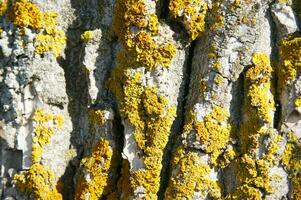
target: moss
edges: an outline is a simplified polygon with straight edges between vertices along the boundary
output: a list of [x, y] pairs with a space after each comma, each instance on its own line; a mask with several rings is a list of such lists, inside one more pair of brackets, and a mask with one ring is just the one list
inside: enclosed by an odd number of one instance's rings
[[205, 27], [205, 18], [207, 11], [207, 3], [203, 0], [171, 0], [169, 4], [169, 8], [170, 14], [173, 18], [177, 20], [182, 21], [182, 23], [186, 25], [190, 35], [190, 40], [194, 40], [204, 31]]
[[94, 35], [92, 31], [85, 31], [85, 32], [81, 34], [81, 38], [85, 43], [86, 41], [86, 43], [91, 41], [93, 39], [93, 35]]
[[215, 180], [209, 179], [209, 174], [211, 170], [209, 166], [201, 162], [201, 158], [199, 157], [198, 153], [187, 151], [181, 146], [177, 150], [174, 154], [174, 157], [172, 163], [172, 168], [176, 171], [176, 175], [173, 175], [170, 180], [169, 185], [166, 191], [165, 195], [165, 199], [168, 200], [174, 199], [178, 200], [187, 199], [191, 199], [195, 192], [200, 192], [204, 196], [208, 195], [210, 197], [214, 199], [219, 199], [221, 196], [221, 191], [220, 187]]
[[[90, 156], [86, 157], [81, 160], [81, 164], [85, 172], [89, 175], [82, 175], [78, 181], [76, 190], [75, 195], [75, 199], [80, 199], [84, 200], [88, 198], [88, 196], [90, 200], [97, 200], [103, 195], [108, 192], [104, 190], [108, 184], [109, 180], [109, 174], [111, 166], [113, 155], [113, 151], [109, 144], [109, 140], [101, 139], [94, 147]], [[89, 176], [89, 178], [85, 177]]]
[[279, 80], [280, 84], [279, 85], [281, 91], [285, 86], [286, 86], [292, 83], [292, 82], [299, 74], [301, 70], [301, 59], [299, 55], [301, 54], [301, 39], [300, 34], [296, 34], [288, 37], [284, 39], [280, 42], [280, 48], [279, 46], [280, 52], [280, 64], [278, 68], [278, 72]]
[[21, 172], [21, 174], [18, 174], [14, 176], [14, 182], [15, 180], [17, 186], [21, 191], [29, 194], [34, 196], [35, 199], [40, 200], [52, 200], [54, 199], [61, 200], [62, 198], [61, 194], [57, 191], [56, 187], [56, 183], [57, 179], [54, 173], [49, 169], [45, 167], [38, 163], [36, 163], [32, 165], [28, 171]]

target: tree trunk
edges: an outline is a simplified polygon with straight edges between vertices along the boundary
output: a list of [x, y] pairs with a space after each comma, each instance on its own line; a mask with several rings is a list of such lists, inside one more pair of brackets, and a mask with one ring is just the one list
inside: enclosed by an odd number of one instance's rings
[[301, 21], [301, 4], [299, 0], [129, 0], [1, 0], [0, 5], [0, 92], [0, 199], [11, 200], [39, 199], [44, 200], [74, 199], [78, 200], [111, 199], [181, 200], [239, 199], [301, 199], [301, 34], [299, 30]]

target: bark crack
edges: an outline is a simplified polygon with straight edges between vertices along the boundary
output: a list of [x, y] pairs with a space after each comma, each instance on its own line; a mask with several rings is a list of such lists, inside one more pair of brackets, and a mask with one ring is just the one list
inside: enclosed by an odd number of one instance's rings
[[273, 77], [273, 81], [272, 79], [273, 85], [273, 89], [274, 87], [273, 93], [275, 105], [276, 111], [275, 109], [274, 118], [274, 128], [278, 130], [281, 118], [281, 111], [280, 94], [278, 90], [278, 81], [277, 64], [279, 60], [278, 45], [278, 39], [277, 28], [275, 23], [272, 17], [271, 11], [271, 7], [275, 2], [274, 0], [273, 2], [269, 4], [269, 6], [266, 18], [267, 18], [271, 28], [271, 36], [270, 34], [271, 42], [271, 64], [274, 72]]
[[161, 172], [160, 188], [158, 194], [158, 200], [164, 200], [164, 194], [168, 186], [169, 181], [171, 176], [171, 170], [172, 168], [171, 163], [173, 154], [172, 153], [176, 146], [183, 131], [185, 120], [186, 108], [188, 97], [191, 78], [192, 60], [193, 62], [194, 50], [196, 45], [196, 41], [193, 41], [190, 46], [188, 51], [188, 55], [183, 70], [184, 75], [182, 81], [180, 89], [180, 94], [178, 98], [177, 115], [173, 124], [171, 134], [168, 141], [163, 157], [163, 166]]

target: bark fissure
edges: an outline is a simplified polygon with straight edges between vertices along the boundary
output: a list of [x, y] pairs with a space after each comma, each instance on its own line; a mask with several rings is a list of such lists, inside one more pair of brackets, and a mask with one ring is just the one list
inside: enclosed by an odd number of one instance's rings
[[185, 117], [187, 113], [187, 103], [191, 78], [192, 60], [193, 62], [194, 50], [196, 45], [196, 41], [193, 41], [190, 46], [188, 52], [187, 60], [185, 64], [183, 69], [184, 71], [184, 75], [182, 81], [182, 85], [180, 88], [180, 94], [178, 99], [177, 114], [172, 127], [172, 133], [169, 138], [166, 148], [164, 152], [163, 161], [164, 164], [161, 171], [160, 189], [158, 193], [158, 199], [163, 200], [165, 192], [168, 186], [169, 181], [171, 176], [171, 162], [173, 154], [172, 153], [180, 139], [182, 133], [184, 128], [185, 122]]
[[273, 73], [273, 78], [272, 80], [274, 97], [275, 107], [276, 109], [274, 115], [274, 120], [273, 124], [275, 129], [278, 129], [280, 124], [281, 116], [281, 111], [280, 94], [278, 88], [279, 88], [278, 83], [278, 70], [279, 56], [279, 52], [278, 45], [279, 41], [278, 40], [279, 36], [277, 33], [278, 31], [275, 23], [272, 17], [271, 11], [271, 7], [275, 2], [274, 0], [273, 2], [269, 4], [269, 6], [267, 14], [267, 18], [271, 28], [271, 36], [270, 34], [271, 42], [271, 57], [270, 55], [271, 60], [271, 64], [274, 72]]

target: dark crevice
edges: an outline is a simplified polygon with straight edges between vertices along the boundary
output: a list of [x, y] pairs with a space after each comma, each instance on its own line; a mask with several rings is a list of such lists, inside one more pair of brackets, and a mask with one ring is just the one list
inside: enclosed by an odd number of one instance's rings
[[191, 74], [194, 51], [196, 45], [196, 41], [193, 41], [190, 46], [188, 52], [184, 66], [183, 71], [184, 77], [180, 87], [180, 94], [177, 100], [178, 103], [177, 108], [177, 114], [171, 129], [172, 130], [168, 142], [164, 151], [163, 160], [162, 162], [163, 166], [161, 171], [160, 180], [160, 188], [158, 194], [158, 200], [164, 200], [164, 194], [168, 186], [169, 181], [171, 176], [172, 169], [171, 162], [173, 154], [172, 153], [179, 138], [184, 129], [185, 117], [186, 111], [185, 113], [188, 98], [190, 82], [191, 78]]
[[280, 125], [281, 115], [281, 110], [280, 93], [278, 84], [278, 75], [277, 70], [278, 72], [277, 64], [279, 60], [278, 45], [278, 36], [277, 32], [278, 32], [275, 22], [273, 20], [271, 12], [271, 7], [274, 3], [273, 1], [269, 6], [268, 13], [267, 11], [266, 17], [268, 20], [270, 26], [271, 32], [270, 38], [271, 42], [271, 53], [270, 58], [272, 67], [274, 72], [273, 73], [273, 77], [272, 81], [273, 87], [274, 88], [272, 92], [274, 97], [275, 107], [276, 109], [274, 115], [274, 129], [278, 129]]
[[81, 41], [80, 37], [84, 30], [83, 24], [80, 24], [84, 21], [88, 22], [87, 18], [83, 17], [81, 10], [82, 6], [79, 1], [71, 0], [71, 4], [75, 11], [74, 14], [76, 18], [74, 22], [70, 25], [66, 33], [67, 41], [65, 52], [65, 58], [61, 58], [59, 61], [60, 66], [63, 68], [65, 77], [66, 85], [66, 90], [69, 102], [68, 105], [68, 112], [71, 118], [72, 126], [73, 129], [71, 133], [71, 137], [70, 142], [72, 147], [76, 148], [77, 156], [69, 162], [64, 174], [60, 179], [64, 186], [61, 192], [64, 200], [74, 199], [75, 187], [73, 180], [75, 176], [80, 163], [80, 161], [83, 155], [83, 136], [85, 131], [81, 125], [83, 123], [81, 119], [82, 119], [83, 115], [88, 104], [87, 93], [87, 81], [85, 75], [81, 69], [84, 57], [84, 50], [85, 46]]
[[158, 18], [163, 19], [168, 19], [169, 11], [169, 6], [170, 0], [161, 0], [160, 3], [160, 12], [158, 14]]

